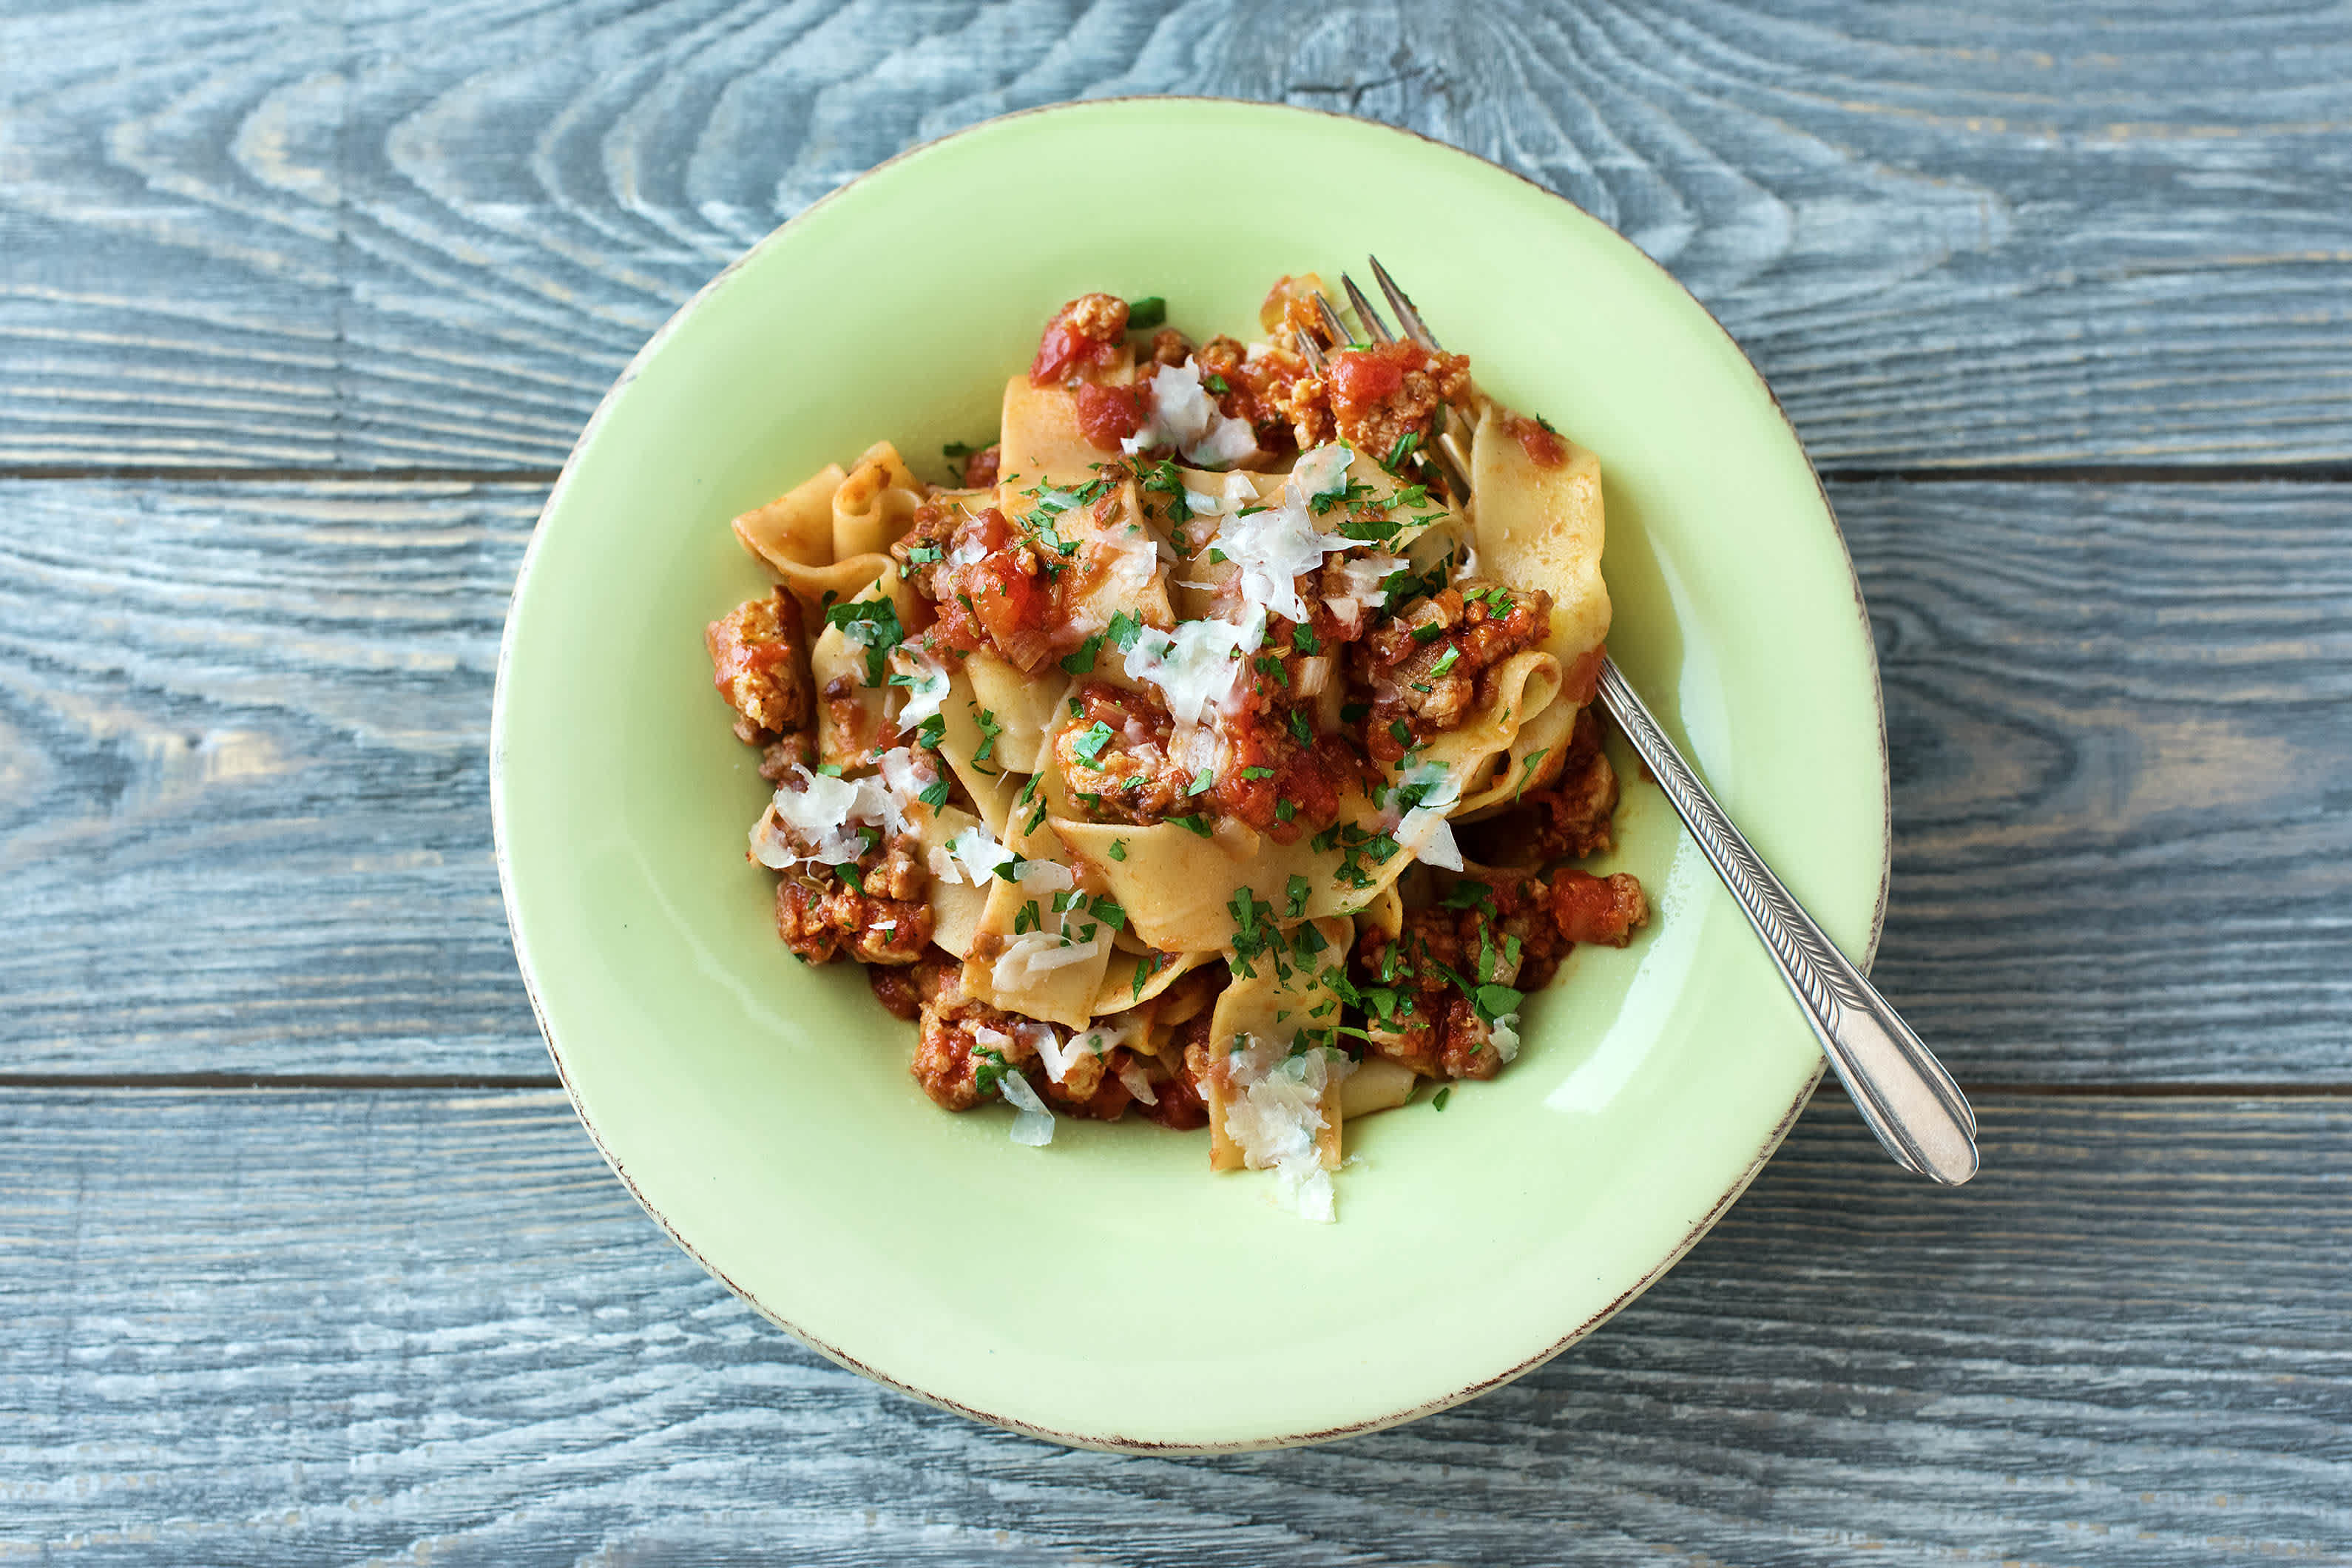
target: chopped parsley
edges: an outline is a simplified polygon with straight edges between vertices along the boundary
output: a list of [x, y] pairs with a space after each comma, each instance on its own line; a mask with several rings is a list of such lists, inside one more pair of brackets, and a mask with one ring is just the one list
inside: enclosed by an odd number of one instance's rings
[[1114, 839], [1108, 852], [1112, 861], [1124, 862], [1127, 858], [1126, 841], [1122, 839]]
[[1214, 785], [1214, 775], [1213, 770], [1206, 768], [1202, 768], [1185, 792], [1187, 797], [1196, 796], [1206, 792]]
[[1408, 429], [1399, 439], [1383, 462], [1383, 467], [1392, 471], [1398, 470], [1421, 445], [1423, 434], [1417, 429]]
[[924, 804], [936, 812], [947, 805], [950, 788], [950, 782], [944, 776], [920, 792], [919, 797]]
[[1442, 900], [1444, 907], [1457, 910], [1480, 908], [1490, 916], [1494, 913], [1493, 889], [1488, 884], [1471, 879], [1465, 879], [1454, 885]]
[[998, 723], [992, 710], [982, 710], [976, 717], [983, 737], [982, 744], [975, 750], [972, 760], [976, 763], [987, 761], [991, 756], [995, 741], [1004, 732], [1004, 727]]
[[937, 543], [928, 541], [909, 548], [908, 554], [908, 564], [927, 564], [940, 562], [944, 559], [944, 553]]
[[1517, 803], [1540, 761], [1548, 753], [1549, 747], [1537, 749], [1526, 758], [1521, 776], [1514, 794], [1514, 804]]
[[1074, 744], [1073, 751], [1089, 764], [1099, 767], [1098, 757], [1113, 737], [1113, 732], [1107, 723], [1097, 720]]
[[1274, 777], [1276, 770], [1265, 766], [1253, 765], [1244, 767], [1241, 776], [1245, 779], [1262, 779]]
[[1139, 467], [1139, 472], [1140, 486], [1144, 491], [1167, 496], [1167, 515], [1171, 524], [1181, 524], [1191, 521], [1192, 514], [1185, 499], [1186, 490], [1178, 468], [1172, 460], [1164, 459]]
[[1206, 817], [1197, 815], [1167, 818], [1170, 824], [1184, 827], [1197, 836], [1205, 838], [1213, 837], [1213, 830]]
[[1295, 816], [1297, 808], [1296, 803], [1287, 798], [1277, 799], [1275, 810], [1277, 819], [1286, 823], [1290, 822]]
[[1447, 1085], [1438, 1089], [1432, 1102], [1434, 1110], [1441, 1112], [1444, 1110], [1450, 1099], [1452, 1085]]
[[1131, 649], [1143, 626], [1139, 619], [1129, 611], [1121, 610], [1115, 615], [1105, 629], [1105, 633], [1114, 646], [1124, 652]]
[[826, 612], [827, 625], [840, 629], [846, 643], [865, 648], [867, 687], [882, 687], [885, 683], [884, 663], [888, 651], [901, 644], [905, 635], [894, 604], [887, 596], [833, 605]]
[[1459, 647], [1454, 645], [1450, 645], [1429, 668], [1428, 674], [1433, 678], [1442, 676], [1451, 670], [1459, 658]]
[[1129, 331], [1152, 330], [1163, 325], [1166, 320], [1166, 304], [1163, 297], [1150, 296], [1129, 301]]
[[1067, 674], [1076, 677], [1090, 674], [1095, 667], [1106, 635], [1098, 630], [1086, 638], [1076, 650], [1060, 660], [1060, 666]]
[[1231, 390], [1229, 384], [1222, 375], [1212, 374], [1204, 380], [1203, 384], [1210, 392], [1221, 395], [1228, 394]]
[[971, 1058], [974, 1065], [974, 1085], [976, 1092], [983, 1096], [997, 1090], [1001, 1079], [1011, 1070], [1010, 1064], [999, 1049], [988, 1047], [981, 1047], [971, 1050]]
[[1294, 874], [1288, 878], [1286, 886], [1287, 904], [1286, 918], [1294, 921], [1303, 919], [1312, 889], [1311, 885], [1304, 876]]

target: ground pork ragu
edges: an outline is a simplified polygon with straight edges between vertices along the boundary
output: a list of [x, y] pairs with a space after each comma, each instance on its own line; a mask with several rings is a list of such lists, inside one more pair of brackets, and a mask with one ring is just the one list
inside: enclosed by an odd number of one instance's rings
[[926, 896], [928, 879], [919, 841], [900, 834], [874, 846], [856, 864], [854, 882], [836, 868], [803, 863], [784, 871], [777, 888], [775, 917], [779, 936], [803, 962], [823, 964], [844, 953], [868, 964], [912, 964], [922, 957], [933, 936], [934, 916]]
[[788, 591], [779, 587], [765, 598], [748, 601], [706, 629], [706, 647], [712, 662], [714, 684], [736, 713], [735, 732], [745, 743], [763, 744], [806, 729], [813, 716], [814, 694], [801, 605]]
[[1627, 873], [1601, 878], [1572, 868], [1544, 878], [1497, 872], [1459, 879], [1441, 903], [1408, 911], [1395, 939], [1375, 926], [1360, 936], [1350, 963], [1356, 984], [1367, 993], [1371, 1048], [1429, 1077], [1491, 1079], [1503, 1064], [1489, 1025], [1462, 986], [1498, 985], [1528, 992], [1548, 984], [1566, 952], [1579, 941], [1622, 946], [1647, 919], [1647, 905], [1637, 879]]
[[1378, 621], [1349, 651], [1351, 676], [1371, 697], [1366, 740], [1375, 761], [1395, 762], [1412, 747], [1459, 725], [1495, 699], [1486, 679], [1498, 664], [1541, 641], [1549, 627], [1550, 596], [1540, 589], [1511, 589], [1482, 579], [1465, 578], [1436, 594], [1416, 599]]

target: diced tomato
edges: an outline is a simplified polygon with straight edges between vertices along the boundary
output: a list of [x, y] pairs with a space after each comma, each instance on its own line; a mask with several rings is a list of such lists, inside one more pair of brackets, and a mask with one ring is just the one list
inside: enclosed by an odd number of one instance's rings
[[1529, 460], [1539, 467], [1549, 468], [1560, 467], [1568, 458], [1568, 448], [1559, 434], [1538, 420], [1514, 415], [1507, 417], [1507, 425], [1511, 434], [1517, 439]]
[[1422, 355], [1410, 343], [1401, 342], [1372, 349], [1342, 351], [1331, 357], [1328, 383], [1336, 395], [1354, 404], [1366, 405], [1382, 402], [1402, 391], [1407, 363], [1418, 363]]
[[1119, 451], [1121, 439], [1133, 434], [1142, 426], [1145, 389], [1142, 385], [1106, 386], [1081, 381], [1074, 389], [1077, 419], [1081, 432], [1091, 445], [1108, 453]]
[[1060, 384], [1076, 370], [1108, 363], [1117, 357], [1123, 343], [1129, 311], [1126, 302], [1115, 296], [1091, 293], [1068, 301], [1046, 325], [1030, 371], [1030, 381], [1035, 387]]
[[1024, 670], [1034, 668], [1047, 649], [1044, 626], [1051, 605], [1051, 590], [1040, 575], [1020, 570], [1017, 551], [993, 552], [980, 563], [971, 576], [974, 612], [1001, 653]]

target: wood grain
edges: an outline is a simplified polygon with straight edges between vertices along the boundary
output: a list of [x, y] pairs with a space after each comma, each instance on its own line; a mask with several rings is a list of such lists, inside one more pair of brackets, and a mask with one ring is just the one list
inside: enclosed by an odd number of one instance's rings
[[0, 35], [0, 465], [551, 469], [623, 361], [694, 289], [778, 221], [901, 147], [1008, 110], [1108, 93], [1210, 93], [1334, 109], [1410, 127], [1486, 155], [1585, 205], [1675, 270], [1727, 322], [1783, 395], [1818, 459], [1837, 468], [2091, 462], [2344, 463], [2352, 458], [2352, 29], [2340, 5], [2310, 0], [2207, 14], [2148, 3], [2099, 13], [1811, 3], [1770, 17], [1706, 0], [1501, 3], [1475, 7], [1134, 0], [1013, 6], [820, 0], [780, 7], [582, 0], [519, 8], [435, 0], [293, 13], [193, 0], [11, 8]]
[[[525, 486], [0, 483], [0, 818], [1, 1060], [11, 1073], [544, 1075], [549, 1069], [513, 969], [490, 857], [484, 753], [499, 626], [540, 492]], [[2133, 487], [1864, 484], [1833, 488], [1874, 612], [1889, 705], [1898, 858], [1878, 978], [1968, 1082], [2352, 1081], [2352, 567], [2345, 490], [2331, 486]]]
[[2345, 1317], [2352, 1104], [1996, 1100], [1982, 1106], [1990, 1158], [1979, 1184], [1944, 1193], [1893, 1171], [1840, 1102], [1816, 1108], [1728, 1221], [1642, 1301], [1570, 1355], [1452, 1414], [1313, 1451], [1140, 1461], [1064, 1451], [969, 1425], [835, 1370], [770, 1329], [675, 1250], [611, 1179], [558, 1094], [115, 1092], [0, 1096], [0, 1552], [89, 1563], [393, 1561], [512, 1565], [583, 1562], [1006, 1563], [1151, 1564], [1549, 1563], [1928, 1563], [1958, 1560], [2145, 1565], [2352, 1561], [2352, 1330]]

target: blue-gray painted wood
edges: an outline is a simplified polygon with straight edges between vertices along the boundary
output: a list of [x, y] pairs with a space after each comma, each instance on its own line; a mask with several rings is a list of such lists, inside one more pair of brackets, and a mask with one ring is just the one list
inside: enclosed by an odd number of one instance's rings
[[2352, 1102], [1996, 1099], [1983, 1105], [1988, 1169], [1975, 1186], [1946, 1193], [1893, 1170], [1841, 1101], [1817, 1106], [1727, 1221], [1645, 1298], [1568, 1356], [1450, 1414], [1313, 1450], [1202, 1459], [1133, 1459], [1069, 1452], [974, 1426], [831, 1367], [768, 1327], [677, 1251], [612, 1180], [559, 1094], [113, 1092], [0, 1096], [0, 1550], [82, 1563], [413, 1562], [509, 1567], [581, 1563], [1201, 1564], [1479, 1563], [1903, 1565], [1972, 1562], [2169, 1566], [2352, 1559]]
[[427, 0], [319, 9], [130, 0], [8, 8], [0, 31], [0, 464], [552, 468], [619, 365], [690, 291], [779, 221], [903, 145], [1019, 107], [1121, 92], [1220, 94], [1344, 110], [1413, 128], [1497, 160], [1588, 206], [1685, 279], [1757, 357], [1825, 465], [1873, 468], [1992, 463], [2352, 461], [2352, 15], [2334, 2], [2229, 8], [1893, 7], [1853, 0], [1790, 5], [1769, 16], [1709, 0], [1504, 0], [1475, 6], [1147, 0], [1005, 5], [577, 0], [523, 7]]

